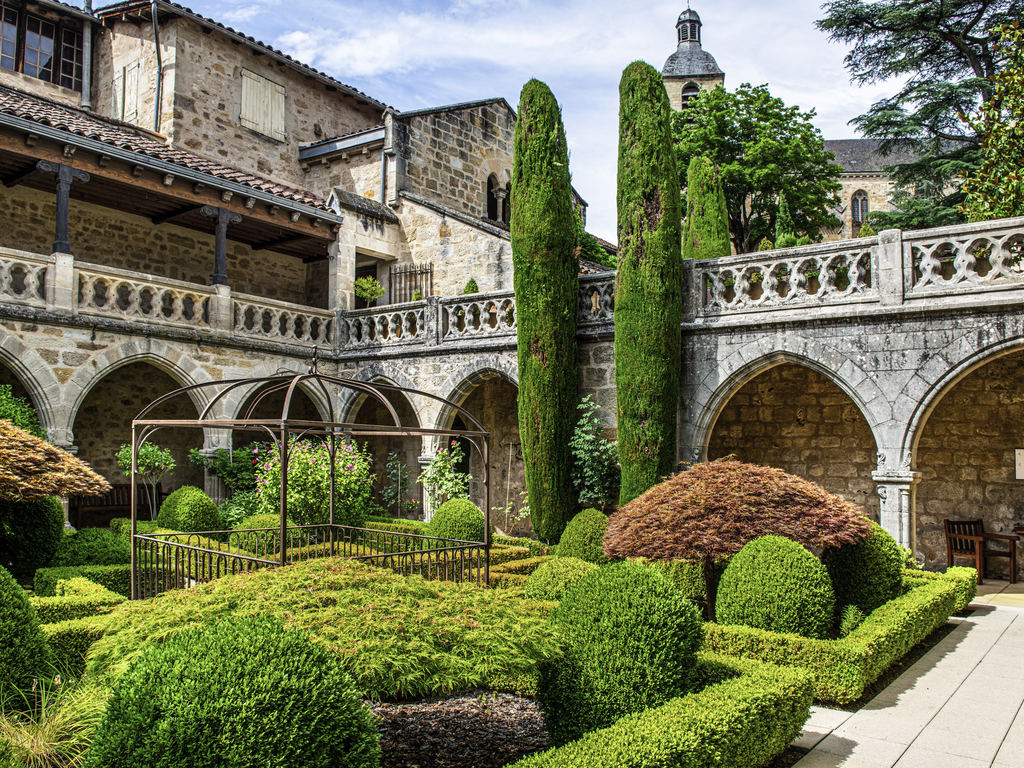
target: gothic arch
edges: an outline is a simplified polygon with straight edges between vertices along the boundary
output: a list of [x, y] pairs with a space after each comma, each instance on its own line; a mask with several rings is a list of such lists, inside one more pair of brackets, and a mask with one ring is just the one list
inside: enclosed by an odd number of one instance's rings
[[18, 338], [0, 327], [0, 363], [11, 370], [28, 392], [42, 425], [51, 438], [61, 442], [66, 437], [58, 431], [63, 426], [61, 411], [61, 386], [52, 369], [42, 358], [37, 351], [28, 347]]
[[[218, 404], [218, 410], [227, 418], [243, 418], [242, 410], [252, 396], [267, 385], [252, 384], [237, 388], [225, 397], [223, 401]], [[311, 400], [321, 419], [328, 419], [329, 408], [323, 393], [318, 391], [315, 387], [309, 386], [301, 382], [296, 388]]]
[[892, 420], [892, 409], [879, 387], [851, 360], [837, 351], [813, 340], [790, 335], [782, 336], [782, 350], [765, 351], [776, 343], [776, 339], [764, 339], [747, 345], [734, 352], [719, 365], [718, 370], [707, 374], [698, 386], [692, 412], [696, 414], [690, 444], [693, 454], [682, 458], [697, 460], [706, 458], [711, 435], [719, 416], [733, 394], [761, 373], [784, 363], [793, 363], [822, 374], [849, 397], [865, 419], [880, 450], [885, 443], [882, 434], [884, 426]]
[[[474, 389], [486, 380], [496, 376], [518, 388], [518, 378], [515, 365], [499, 360], [494, 360], [490, 366], [482, 367], [478, 364], [466, 364], [456, 369], [446, 380], [440, 388], [443, 397], [451, 403], [460, 404], [472, 393]], [[451, 406], [445, 405], [441, 408], [434, 426], [439, 429], [447, 429], [457, 413]]]
[[[424, 389], [417, 387], [413, 381], [395, 366], [391, 366], [378, 362], [361, 368], [358, 372], [348, 376], [354, 380], [367, 383], [380, 382], [408, 389]], [[354, 390], [345, 390], [338, 404], [338, 413], [341, 421], [348, 421], [358, 410], [367, 396]], [[409, 402], [419, 424], [423, 424], [428, 421], [421, 416], [423, 408], [417, 404], [417, 397], [404, 393], [406, 398]]]

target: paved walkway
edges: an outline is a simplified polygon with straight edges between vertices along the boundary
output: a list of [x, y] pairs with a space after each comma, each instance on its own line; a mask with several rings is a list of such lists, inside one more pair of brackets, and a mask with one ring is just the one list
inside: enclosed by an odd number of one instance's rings
[[858, 712], [850, 713], [816, 706], [795, 745], [813, 749], [795, 765], [800, 768], [1024, 768], [1024, 584], [1008, 585], [1004, 582], [985, 583], [979, 590], [973, 613], [968, 618], [954, 618], [957, 627]]

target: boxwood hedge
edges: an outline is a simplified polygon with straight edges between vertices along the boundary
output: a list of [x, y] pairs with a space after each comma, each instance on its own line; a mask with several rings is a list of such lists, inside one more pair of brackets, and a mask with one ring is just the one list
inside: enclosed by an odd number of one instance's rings
[[109, 612], [114, 606], [125, 601], [125, 597], [87, 579], [77, 577], [71, 579], [58, 581], [56, 587], [56, 595], [52, 597], [33, 597], [29, 600], [35, 607], [41, 623], [48, 624], [91, 616], [96, 614]]
[[93, 644], [105, 634], [109, 614], [88, 617], [41, 625], [42, 632], [55, 657], [57, 667], [65, 676], [79, 677], [84, 673], [86, 655]]
[[523, 559], [519, 559], [496, 565], [492, 564], [490, 568], [490, 587], [495, 588], [512, 588], [523, 587], [531, 574], [542, 564], [552, 559], [551, 554]]
[[59, 581], [81, 577], [126, 597], [130, 597], [131, 573], [130, 564], [122, 565], [94, 566], [78, 566], [43, 568], [36, 570], [34, 578], [34, 592], [37, 597], [50, 597], [56, 595], [56, 586]]
[[811, 677], [807, 671], [700, 653], [698, 668], [708, 684], [700, 691], [676, 698], [658, 707], [625, 716], [609, 727], [589, 733], [576, 741], [520, 760], [512, 768], [648, 768], [653, 765], [662, 768], [746, 768], [765, 764], [784, 750], [800, 731], [809, 714], [813, 690]]
[[949, 574], [920, 577], [908, 576], [909, 591], [875, 610], [845, 638], [833, 640], [809, 638], [741, 626], [728, 626], [710, 623], [704, 624], [705, 648], [710, 651], [808, 669], [814, 677], [816, 699], [827, 702], [850, 703], [861, 697], [865, 688], [929, 634], [947, 621], [975, 577], [972, 569], [951, 569]]

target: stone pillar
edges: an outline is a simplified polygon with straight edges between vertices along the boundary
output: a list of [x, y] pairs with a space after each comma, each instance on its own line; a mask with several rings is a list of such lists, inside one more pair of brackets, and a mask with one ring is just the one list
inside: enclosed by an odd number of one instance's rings
[[216, 292], [211, 301], [210, 312], [210, 324], [212, 328], [230, 333], [234, 330], [234, 313], [230, 286], [223, 284], [218, 284], [214, 286]]
[[683, 322], [693, 322], [696, 317], [697, 310], [700, 305], [700, 295], [694, 280], [694, 264], [693, 259], [682, 259], [683, 273], [682, 285], [681, 289], [683, 293]]
[[878, 235], [879, 243], [877, 247], [877, 263], [878, 271], [877, 282], [880, 298], [880, 302], [884, 305], [898, 305], [904, 302], [904, 259], [902, 237], [902, 232], [898, 229], [884, 230]]
[[47, 282], [46, 291], [47, 307], [48, 311], [58, 311], [72, 313], [76, 307], [76, 287], [74, 272], [74, 257], [69, 253], [54, 253], [54, 264], [50, 271], [50, 276]]
[[339, 240], [330, 245], [328, 257], [328, 308], [334, 311], [353, 309], [354, 304], [353, 288], [355, 277], [356, 251], [354, 243], [347, 242], [348, 238], [343, 234], [339, 234]]
[[[67, 430], [48, 430], [47, 435], [51, 443], [65, 451], [73, 455], [77, 455], [78, 451], [78, 446], [69, 443], [73, 438]], [[60, 497], [64, 515], [64, 529], [72, 531], [76, 530], [69, 520], [70, 508], [69, 497]]]
[[[232, 434], [230, 430], [224, 429], [204, 429], [204, 444], [199, 453], [206, 458], [212, 458], [220, 450], [230, 450], [232, 443]], [[227, 493], [223, 480], [208, 470], [204, 470], [204, 490], [218, 505], [226, 499]]]
[[879, 523], [887, 531], [902, 545], [916, 552], [916, 520], [914, 505], [914, 497], [915, 487], [921, 477], [920, 473], [908, 470], [899, 471], [876, 471], [872, 473], [872, 478], [876, 483], [880, 501]]
[[[433, 511], [428, 491], [424, 486], [422, 499], [423, 519], [429, 522], [433, 515]], [[433, 458], [433, 454], [427, 455], [418, 456], [418, 461], [420, 468], [420, 474], [427, 469]], [[425, 442], [428, 439], [424, 438]]]

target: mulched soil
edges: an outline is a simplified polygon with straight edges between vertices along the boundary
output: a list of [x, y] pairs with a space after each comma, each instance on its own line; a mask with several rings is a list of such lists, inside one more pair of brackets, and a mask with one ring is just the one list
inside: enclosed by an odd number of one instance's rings
[[548, 748], [549, 741], [540, 710], [533, 700], [511, 694], [476, 691], [462, 695], [425, 701], [399, 703], [371, 703], [372, 712], [381, 719], [378, 725], [381, 736], [382, 768], [500, 768], [526, 755]]

